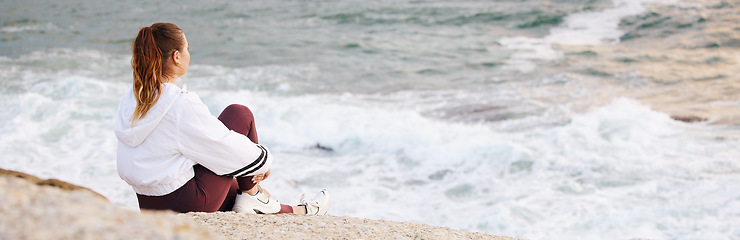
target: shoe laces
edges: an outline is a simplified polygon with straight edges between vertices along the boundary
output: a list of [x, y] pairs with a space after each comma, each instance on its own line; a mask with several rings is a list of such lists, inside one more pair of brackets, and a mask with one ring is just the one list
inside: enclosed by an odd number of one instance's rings
[[313, 207], [320, 207], [319, 203], [315, 201], [309, 202], [306, 200], [305, 199], [306, 194], [304, 192], [301, 197], [299, 202], [304, 205], [308, 206], [309, 205]]

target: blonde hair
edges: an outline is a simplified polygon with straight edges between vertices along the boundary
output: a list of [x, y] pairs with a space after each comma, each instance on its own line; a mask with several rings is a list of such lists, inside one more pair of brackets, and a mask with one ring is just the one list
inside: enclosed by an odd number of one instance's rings
[[133, 90], [135, 98], [137, 102], [136, 107], [132, 116], [132, 122], [139, 119], [143, 118], [146, 114], [157, 102], [164, 83], [163, 77], [166, 72], [165, 65], [167, 58], [175, 51], [184, 48], [185, 43], [183, 32], [179, 27], [171, 23], [155, 23], [150, 26], [141, 28], [137, 36], [132, 45], [132, 55], [131, 64], [133, 68]]

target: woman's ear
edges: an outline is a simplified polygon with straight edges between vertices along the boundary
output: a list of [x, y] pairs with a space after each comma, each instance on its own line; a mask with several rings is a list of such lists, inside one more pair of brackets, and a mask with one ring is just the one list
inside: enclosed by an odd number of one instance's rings
[[177, 50], [175, 50], [172, 57], [174, 62], [176, 66], [179, 66], [180, 64], [180, 52]]

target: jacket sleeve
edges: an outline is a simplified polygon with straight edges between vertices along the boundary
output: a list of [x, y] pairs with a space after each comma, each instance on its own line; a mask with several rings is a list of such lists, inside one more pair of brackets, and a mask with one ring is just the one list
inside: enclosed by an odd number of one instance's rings
[[177, 121], [177, 141], [182, 153], [199, 164], [219, 175], [239, 177], [261, 174], [269, 170], [274, 159], [266, 147], [254, 143], [246, 136], [230, 130], [220, 121], [208, 111], [207, 107], [195, 93], [184, 93], [186, 102], [181, 106]]

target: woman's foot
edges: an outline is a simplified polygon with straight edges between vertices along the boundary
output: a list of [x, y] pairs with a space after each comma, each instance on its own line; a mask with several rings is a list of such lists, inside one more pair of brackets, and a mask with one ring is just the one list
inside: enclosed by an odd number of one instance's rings
[[331, 205], [331, 197], [327, 190], [324, 189], [318, 193], [315, 197], [309, 200], [305, 200], [305, 194], [301, 197], [299, 206], [305, 207], [306, 211], [306, 215], [325, 215], [329, 209]]
[[246, 192], [240, 192], [237, 196], [232, 210], [238, 213], [248, 213], [252, 214], [265, 213], [278, 213], [281, 209], [281, 205], [277, 200], [271, 199], [271, 195], [265, 190], [258, 185], [257, 184], [258, 191], [254, 194], [250, 194]]

